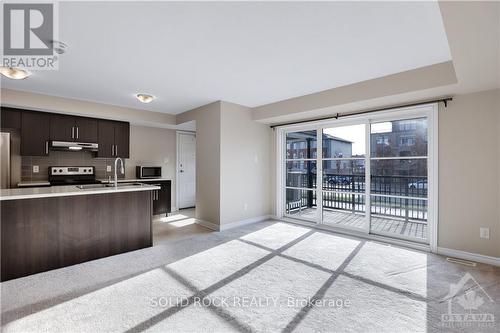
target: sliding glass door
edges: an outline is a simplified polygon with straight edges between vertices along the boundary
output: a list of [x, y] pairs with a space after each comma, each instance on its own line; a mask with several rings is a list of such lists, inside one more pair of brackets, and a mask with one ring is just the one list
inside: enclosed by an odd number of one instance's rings
[[371, 168], [371, 219], [370, 232], [378, 234], [406, 239], [427, 240], [428, 234], [427, 222], [428, 218], [427, 210], [428, 192], [428, 143], [427, 118], [419, 118], [415, 119], [401, 119], [389, 121], [372, 123], [370, 132]]
[[283, 136], [284, 142], [283, 213], [287, 217], [349, 230], [386, 236], [424, 243], [429, 243], [430, 229], [428, 224], [431, 187], [429, 179], [431, 166], [429, 118], [434, 107], [429, 106], [421, 112], [413, 112], [407, 115], [398, 113], [383, 117], [364, 118], [318, 124], [298, 131], [285, 131]]
[[322, 178], [323, 182], [322, 195], [322, 223], [339, 227], [361, 231], [367, 231], [366, 204], [366, 172], [365, 168], [366, 150], [366, 124], [358, 124], [334, 127], [322, 128]]
[[286, 134], [285, 165], [285, 215], [311, 221], [317, 221], [318, 216], [316, 200], [317, 196], [316, 190], [317, 176], [317, 130], [310, 130], [308, 131], [291, 132]]

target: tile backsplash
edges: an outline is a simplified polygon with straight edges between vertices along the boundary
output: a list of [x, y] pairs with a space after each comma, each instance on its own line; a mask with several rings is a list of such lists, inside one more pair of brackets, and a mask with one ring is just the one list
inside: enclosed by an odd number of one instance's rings
[[[50, 151], [48, 156], [21, 156], [21, 181], [41, 181], [48, 180], [48, 168], [51, 166], [94, 166], [96, 171], [96, 179], [107, 179], [109, 176], [114, 177], [114, 158], [95, 158], [93, 153], [85, 151], [81, 152], [59, 151]], [[34, 174], [33, 170], [33, 166], [39, 166], [39, 172]], [[111, 172], [106, 172], [106, 166], [111, 165]], [[124, 178], [125, 175], [118, 173], [118, 178]], [[124, 159], [124, 164], [126, 168], [126, 162]]]

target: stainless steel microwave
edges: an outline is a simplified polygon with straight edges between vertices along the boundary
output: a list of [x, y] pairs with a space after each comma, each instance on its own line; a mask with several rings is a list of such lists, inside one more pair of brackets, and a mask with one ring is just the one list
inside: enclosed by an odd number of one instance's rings
[[161, 167], [155, 166], [136, 166], [136, 176], [138, 179], [153, 178], [161, 178], [162, 174]]

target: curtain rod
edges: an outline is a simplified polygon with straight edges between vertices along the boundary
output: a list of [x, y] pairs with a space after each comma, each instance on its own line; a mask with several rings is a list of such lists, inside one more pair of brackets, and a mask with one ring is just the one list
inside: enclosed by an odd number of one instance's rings
[[297, 124], [313, 122], [317, 121], [326, 120], [337, 119], [342, 117], [358, 115], [389, 110], [407, 107], [418, 106], [428, 104], [430, 103], [443, 102], [445, 107], [447, 107], [449, 101], [451, 101], [454, 99], [451, 97], [445, 97], [443, 98], [419, 102], [412, 103], [408, 104], [404, 104], [388, 107], [367, 110], [349, 113], [341, 114], [337, 113], [336, 115], [326, 117], [304, 120], [277, 124], [269, 126], [273, 129], [277, 127]]

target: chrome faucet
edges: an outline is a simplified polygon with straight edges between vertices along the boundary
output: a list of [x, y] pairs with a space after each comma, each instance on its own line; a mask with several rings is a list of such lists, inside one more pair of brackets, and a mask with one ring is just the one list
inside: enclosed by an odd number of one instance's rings
[[118, 187], [117, 172], [117, 166], [119, 160], [120, 162], [120, 166], [121, 166], [120, 170], [121, 174], [124, 174], [124, 168], [123, 161], [121, 158], [117, 157], [115, 160], [114, 165], [114, 187], [116, 188]]

